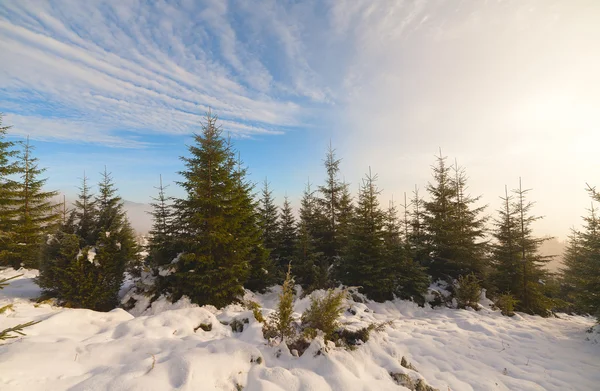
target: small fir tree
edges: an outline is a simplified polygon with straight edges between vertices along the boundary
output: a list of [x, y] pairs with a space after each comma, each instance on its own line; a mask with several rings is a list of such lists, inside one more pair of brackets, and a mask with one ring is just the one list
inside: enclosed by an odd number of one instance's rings
[[280, 269], [281, 264], [277, 258], [277, 254], [276, 250], [279, 244], [278, 241], [279, 223], [278, 211], [274, 201], [272, 191], [269, 187], [269, 182], [265, 178], [259, 202], [258, 209], [259, 224], [261, 229], [261, 237], [263, 245], [269, 252], [269, 256], [272, 263], [277, 266], [278, 271], [282, 273], [283, 269]]
[[319, 235], [325, 221], [324, 216], [318, 205], [309, 181], [304, 191], [299, 212], [297, 249], [298, 253], [297, 258], [297, 263], [293, 271], [304, 291], [308, 293], [316, 289], [325, 288], [330, 284], [329, 265], [326, 258], [323, 253], [318, 250], [320, 247]]
[[0, 265], [4, 266], [8, 266], [12, 264], [10, 247], [12, 246], [14, 239], [14, 232], [13, 228], [15, 216], [17, 199], [16, 192], [16, 183], [12, 178], [18, 171], [18, 167], [14, 159], [19, 151], [13, 149], [16, 143], [6, 140], [6, 134], [10, 127], [2, 124], [3, 115], [0, 112]]
[[[238, 151], [237, 167], [235, 172], [237, 179], [236, 195], [239, 200], [241, 224], [241, 229], [239, 233], [239, 237], [246, 241], [247, 245], [251, 250], [249, 258], [250, 273], [248, 278], [244, 285], [246, 288], [256, 292], [262, 293], [266, 292], [267, 288], [277, 281], [274, 264], [270, 257], [269, 251], [264, 244], [261, 235], [260, 216], [258, 203], [253, 199], [252, 193], [255, 185], [246, 179], [247, 173], [247, 168], [243, 166]], [[231, 144], [229, 140], [229, 149], [231, 149]]]
[[[499, 220], [497, 220], [494, 236], [496, 240], [494, 247], [494, 260], [495, 272], [497, 280], [496, 291], [512, 294], [517, 301], [516, 310], [532, 314], [547, 316], [552, 305], [552, 301], [544, 295], [544, 281], [547, 277], [547, 272], [544, 266], [552, 257], [539, 255], [539, 246], [550, 238], [538, 238], [533, 235], [532, 224], [541, 218], [530, 214], [534, 204], [526, 200], [527, 193], [531, 190], [523, 190], [519, 179], [519, 188], [513, 191], [515, 196], [512, 204], [506, 196], [504, 209]], [[509, 276], [502, 275], [509, 272]]]
[[78, 197], [75, 201], [74, 206], [74, 220], [77, 220], [75, 233], [81, 238], [81, 247], [94, 245], [96, 238], [96, 233], [97, 205], [89, 183], [89, 179], [84, 171], [79, 190]]
[[275, 250], [275, 257], [278, 261], [278, 269], [282, 271], [283, 264], [287, 262], [288, 266], [295, 258], [298, 238], [297, 237], [297, 230], [296, 223], [291, 205], [287, 196], [285, 196], [283, 205], [280, 210], [279, 217], [280, 224], [278, 233], [277, 234], [277, 242], [278, 244]]
[[563, 282], [568, 288], [568, 298], [574, 303], [575, 309], [582, 313], [592, 314], [600, 319], [600, 217], [598, 217], [595, 202], [600, 201], [594, 189], [588, 186], [588, 191], [592, 198], [592, 203], [587, 216], [584, 217], [584, 227], [579, 231], [573, 231], [569, 240], [564, 259]]
[[424, 295], [429, 285], [429, 278], [424, 268], [414, 261], [409, 247], [402, 239], [402, 229], [397, 216], [397, 210], [392, 200], [385, 215], [385, 229], [384, 240], [386, 251], [385, 256], [389, 270], [388, 274], [393, 277], [393, 289], [392, 293], [399, 298], [413, 300], [420, 304], [424, 303]]
[[317, 187], [321, 197], [315, 198], [321, 212], [322, 211], [325, 222], [320, 233], [321, 237], [319, 243], [318, 251], [322, 252], [330, 264], [333, 263], [335, 257], [339, 255], [340, 249], [338, 241], [338, 237], [339, 219], [341, 211], [341, 200], [345, 185], [340, 181], [339, 175], [341, 159], [336, 158], [335, 151], [330, 144], [324, 162], [326, 170], [326, 180], [324, 185]]
[[101, 290], [96, 294], [97, 300], [97, 305], [95, 309], [106, 311], [115, 307], [118, 303], [118, 293], [124, 279], [124, 272], [137, 266], [138, 256], [138, 249], [135, 239], [134, 232], [130, 225], [125, 212], [122, 199], [118, 194], [110, 173], [105, 169], [98, 187], [98, 194], [94, 200], [98, 206], [97, 224], [95, 228], [95, 234], [96, 240], [94, 248], [87, 251], [96, 251], [92, 262], [99, 267], [100, 283], [95, 286]]
[[414, 260], [421, 265], [428, 265], [430, 259], [429, 252], [429, 248], [427, 240], [427, 233], [424, 221], [424, 214], [425, 210], [423, 198], [420, 196], [418, 187], [415, 185], [412, 198], [410, 202], [412, 209], [409, 214], [409, 221], [410, 229], [408, 232], [408, 240], [407, 245]]
[[360, 290], [373, 300], [382, 301], [393, 298], [395, 280], [392, 266], [390, 265], [386, 256], [385, 233], [386, 216], [379, 206], [378, 196], [380, 192], [376, 185], [377, 175], [373, 176], [370, 172], [363, 180], [359, 195], [348, 250], [345, 255], [341, 275], [343, 284], [347, 286], [361, 286]]
[[466, 176], [463, 169], [456, 164], [453, 168], [446, 163], [446, 157], [441, 154], [436, 157], [437, 163], [432, 167], [433, 171], [434, 182], [428, 184], [427, 189], [431, 199], [424, 203], [425, 210], [423, 222], [426, 228], [430, 259], [429, 271], [434, 279], [444, 279], [451, 281], [462, 275], [473, 273], [482, 278], [487, 269], [485, 254], [486, 250], [486, 243], [483, 239], [485, 235], [484, 228], [486, 219], [479, 216], [485, 208], [473, 206], [480, 199], [470, 197], [466, 192]]
[[38, 178], [46, 170], [38, 167], [38, 159], [32, 156], [32, 149], [28, 137], [18, 158], [18, 174], [20, 178], [17, 182], [16, 189], [15, 217], [13, 229], [14, 234], [12, 244], [9, 248], [12, 266], [17, 269], [21, 266], [29, 268], [38, 268], [41, 254], [40, 249], [48, 234], [55, 229], [60, 217], [57, 211], [57, 205], [51, 200], [59, 194], [55, 191], [44, 191], [43, 187], [47, 179]]
[[170, 263], [177, 254], [177, 250], [175, 242], [175, 235], [173, 227], [174, 219], [173, 221], [174, 214], [171, 202], [171, 198], [166, 195], [166, 189], [169, 185], [163, 185], [162, 174], [159, 177], [159, 186], [156, 188], [158, 192], [157, 196], [152, 198], [152, 204], [151, 202], [152, 211], [149, 212], [152, 217], [153, 222], [151, 230], [149, 231], [150, 237], [150, 241], [148, 247], [148, 254], [147, 261], [152, 267], [156, 268]]

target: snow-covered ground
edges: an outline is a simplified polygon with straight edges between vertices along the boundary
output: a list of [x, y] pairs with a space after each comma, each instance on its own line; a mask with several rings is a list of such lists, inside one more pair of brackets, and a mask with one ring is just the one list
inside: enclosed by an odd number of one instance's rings
[[[480, 311], [421, 308], [407, 301], [362, 304], [350, 301], [341, 321], [349, 327], [364, 327], [370, 323], [393, 322], [381, 332], [374, 332], [367, 343], [352, 352], [337, 348], [322, 349], [322, 342], [318, 340], [299, 358], [280, 347], [267, 345], [262, 337], [261, 326], [247, 309], [236, 305], [220, 310], [192, 305], [184, 300], [172, 305], [160, 299], [147, 310], [136, 309], [133, 314], [120, 309], [105, 313], [34, 303], [28, 299], [38, 296], [39, 291], [33, 280], [35, 271], [18, 271], [25, 274], [0, 292], [0, 307], [12, 303], [14, 308], [0, 315], [0, 330], [33, 320], [42, 321], [25, 330], [27, 335], [0, 343], [0, 390], [331, 390], [392, 390], [405, 389], [394, 382], [389, 373], [404, 373], [415, 381], [420, 378], [441, 391], [478, 390], [600, 390], [600, 335], [586, 332], [594, 323], [593, 319], [560, 314], [560, 318], [543, 318], [518, 314], [512, 318], [502, 317], [499, 312], [486, 309]], [[266, 316], [277, 302], [277, 291], [252, 297], [262, 304]], [[221, 324], [235, 319], [250, 319], [243, 332], [233, 332], [230, 326]], [[295, 301], [295, 309], [299, 314], [309, 305], [309, 298]], [[401, 367], [402, 356], [410, 362], [417, 371]], [[0, 271], [0, 278], [18, 274], [13, 269]], [[198, 328], [200, 324], [212, 324], [210, 332]]]

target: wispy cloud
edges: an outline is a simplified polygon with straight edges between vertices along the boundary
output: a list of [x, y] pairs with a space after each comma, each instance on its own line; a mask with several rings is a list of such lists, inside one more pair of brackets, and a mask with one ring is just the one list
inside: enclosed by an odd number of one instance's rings
[[[24, 1], [3, 4], [0, 14], [0, 50], [4, 55], [0, 70], [0, 108], [14, 115], [12, 120], [20, 132], [30, 131], [37, 120], [49, 122], [57, 126], [46, 126], [46, 134], [38, 131], [31, 136], [62, 139], [74, 127], [81, 130], [73, 135], [72, 140], [140, 146], [118, 134], [125, 129], [134, 132], [187, 133], [196, 127], [204, 111], [211, 107], [227, 122], [229, 131], [247, 136], [257, 133], [280, 133], [287, 128], [302, 125], [306, 111], [299, 99], [317, 104], [327, 101], [327, 88], [319, 86], [311, 76], [312, 70], [306, 61], [301, 61], [301, 43], [296, 26], [285, 23], [285, 9], [277, 7], [275, 2], [251, 6], [220, 1], [95, 2], [65, 1], [35, 2]], [[266, 14], [257, 25], [246, 24], [243, 30], [236, 29], [236, 20]], [[280, 50], [273, 42], [283, 42], [284, 50]], [[278, 51], [270, 54], [265, 45]], [[64, 131], [59, 131], [59, 125], [66, 125]], [[47, 111], [53, 119], [45, 119]], [[277, 58], [283, 56], [283, 65]]]

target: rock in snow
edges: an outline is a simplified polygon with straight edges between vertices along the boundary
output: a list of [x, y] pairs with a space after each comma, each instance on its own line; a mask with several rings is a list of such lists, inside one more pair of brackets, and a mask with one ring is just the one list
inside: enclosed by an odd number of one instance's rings
[[[236, 304], [219, 311], [211, 306], [199, 307], [184, 299], [174, 305], [161, 298], [146, 309], [137, 305], [131, 314], [119, 308], [107, 313], [34, 304], [30, 299], [40, 294], [33, 280], [36, 271], [6, 269], [0, 272], [0, 278], [25, 273], [0, 292], [0, 307], [12, 303], [14, 308], [0, 315], [0, 329], [33, 320], [42, 321], [25, 330], [26, 336], [0, 343], [0, 390], [270, 390], [392, 390], [405, 389], [399, 381], [417, 384], [420, 380], [442, 391], [493, 390], [597, 390], [600, 383], [600, 344], [586, 332], [594, 325], [594, 319], [560, 314], [560, 318], [544, 318], [520, 314], [510, 318], [485, 307], [482, 311], [421, 308], [410, 302], [399, 300], [380, 304], [349, 302], [341, 322], [349, 328], [360, 328], [374, 322], [393, 321], [384, 331], [373, 334], [369, 341], [353, 351], [327, 347], [318, 338], [300, 358], [284, 347], [269, 346], [262, 337], [261, 324], [255, 321], [251, 312]], [[278, 291], [277, 287], [269, 294], [248, 296], [262, 304], [266, 316], [276, 303]], [[227, 323], [244, 318], [250, 319], [241, 332], [234, 332]], [[309, 297], [294, 302], [298, 317], [309, 304]], [[408, 369], [401, 365], [403, 356], [412, 365]]]

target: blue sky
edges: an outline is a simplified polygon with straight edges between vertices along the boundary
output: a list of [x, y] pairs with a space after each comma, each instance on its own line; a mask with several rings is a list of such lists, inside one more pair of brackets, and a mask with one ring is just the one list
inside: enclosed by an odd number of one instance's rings
[[178, 179], [179, 157], [209, 106], [221, 119], [224, 130], [232, 133], [255, 182], [268, 177], [279, 199], [286, 192], [297, 206], [306, 178], [318, 183], [323, 176], [321, 162], [330, 139], [343, 159], [343, 175], [355, 189], [369, 166], [379, 174], [384, 200], [398, 198], [418, 184], [422, 189], [430, 177], [429, 167], [438, 148], [467, 168], [473, 194], [482, 194], [492, 213], [506, 184], [515, 188], [521, 175], [538, 203], [538, 213], [547, 216], [540, 226], [541, 233], [564, 236], [589, 203], [583, 190], [586, 181], [600, 186], [597, 146], [600, 142], [600, 75], [600, 54], [596, 47], [600, 39], [600, 3], [594, 0], [444, 1], [343, 0], [271, 1], [184, 0], [139, 1], [0, 1], [0, 107], [15, 139], [30, 135], [43, 166], [48, 167], [49, 186], [72, 195], [84, 170], [96, 181], [105, 164], [113, 174], [124, 199], [147, 203], [161, 173], [167, 183]]

